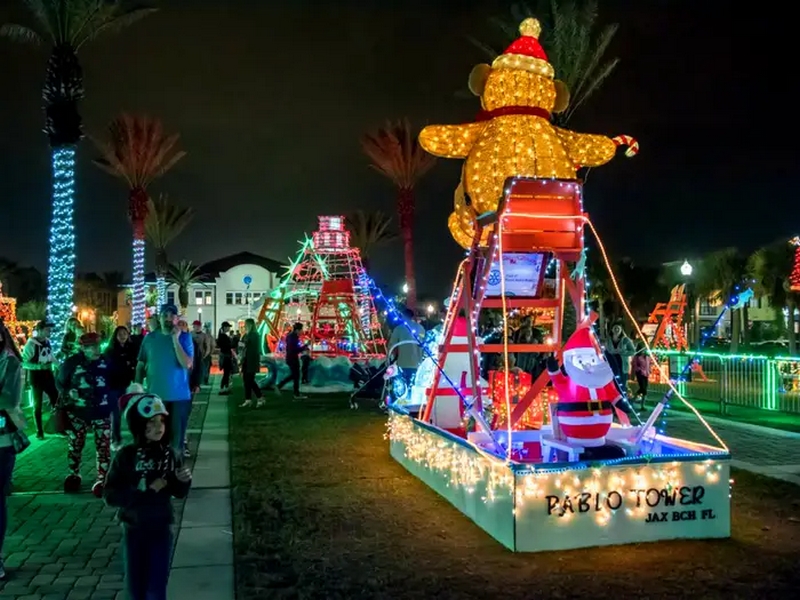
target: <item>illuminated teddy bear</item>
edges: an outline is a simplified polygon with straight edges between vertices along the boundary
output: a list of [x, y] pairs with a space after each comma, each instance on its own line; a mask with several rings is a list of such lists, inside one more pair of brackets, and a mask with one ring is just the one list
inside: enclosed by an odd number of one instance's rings
[[638, 150], [638, 143], [628, 136], [610, 137], [577, 133], [556, 127], [550, 123], [552, 113], [562, 112], [568, 107], [569, 91], [563, 83], [554, 79], [554, 70], [538, 40], [540, 25], [537, 19], [527, 18], [520, 26], [521, 37], [514, 42], [490, 65], [479, 64], [470, 73], [469, 86], [474, 94], [480, 96], [483, 110], [474, 123], [456, 125], [433, 125], [424, 128], [419, 137], [420, 145], [431, 154], [447, 158], [466, 158], [462, 179], [464, 192], [469, 196], [469, 204], [460, 189], [456, 193], [454, 213], [450, 217], [448, 224], [456, 242], [468, 248], [472, 240], [474, 215], [497, 210], [506, 178], [517, 176], [543, 178], [576, 179], [578, 168], [600, 166], [612, 159], [618, 146], [623, 144], [629, 146], [627, 156], [634, 156]]

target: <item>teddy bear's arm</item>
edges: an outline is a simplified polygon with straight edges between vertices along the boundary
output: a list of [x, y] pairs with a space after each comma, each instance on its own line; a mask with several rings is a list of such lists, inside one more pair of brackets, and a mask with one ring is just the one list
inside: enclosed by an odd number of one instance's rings
[[466, 158], [483, 129], [486, 123], [469, 123], [458, 125], [433, 125], [425, 127], [420, 133], [419, 138], [420, 145], [429, 153], [444, 158]]
[[592, 167], [604, 165], [614, 157], [617, 146], [612, 139], [601, 135], [577, 133], [566, 129], [554, 128], [565, 147], [570, 158], [577, 166]]

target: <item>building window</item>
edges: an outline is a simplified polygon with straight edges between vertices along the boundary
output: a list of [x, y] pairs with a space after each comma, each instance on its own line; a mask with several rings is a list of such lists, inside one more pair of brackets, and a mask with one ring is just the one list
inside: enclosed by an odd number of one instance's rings
[[168, 291], [166, 295], [166, 300], [168, 304], [175, 304], [175, 292], [173, 291]]
[[213, 298], [212, 291], [204, 291], [204, 304], [209, 305], [213, 304]]
[[707, 299], [702, 299], [700, 302], [699, 312], [701, 316], [716, 316], [718, 312], [718, 307], [711, 305]]
[[195, 291], [195, 304], [197, 305], [201, 305], [203, 304], [204, 292], [202, 291]]
[[234, 301], [234, 296], [233, 292], [227, 292], [226, 295], [226, 305], [233, 305]]
[[234, 304], [237, 305], [242, 305], [244, 300], [242, 292], [236, 292], [234, 295]]

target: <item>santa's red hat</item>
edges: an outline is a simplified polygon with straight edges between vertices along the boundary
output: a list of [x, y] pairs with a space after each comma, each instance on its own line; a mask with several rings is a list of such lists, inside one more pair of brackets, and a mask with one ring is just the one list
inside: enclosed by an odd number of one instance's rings
[[596, 354], [596, 347], [591, 336], [590, 328], [582, 327], [575, 331], [563, 347], [562, 354], [563, 358], [565, 359], [578, 354], [582, 354], [590, 351]]
[[492, 64], [492, 68], [500, 68], [524, 70], [552, 79], [554, 75], [554, 70], [545, 52], [538, 39], [542, 27], [536, 18], [527, 18], [520, 25], [519, 29], [521, 36], [508, 47], [503, 54], [497, 57]]

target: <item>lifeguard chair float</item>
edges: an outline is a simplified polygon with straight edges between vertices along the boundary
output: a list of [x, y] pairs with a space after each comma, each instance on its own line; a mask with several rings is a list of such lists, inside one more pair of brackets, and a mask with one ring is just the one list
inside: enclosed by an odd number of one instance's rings
[[[496, 212], [479, 216], [474, 221], [475, 229], [473, 244], [457, 275], [445, 323], [438, 361], [443, 371], [435, 373], [433, 383], [428, 390], [422, 420], [452, 431], [453, 417], [457, 404], [462, 415], [473, 417], [484, 435], [491, 436], [495, 443], [499, 441], [491, 425], [484, 420], [479, 409], [488, 390], [479, 383], [479, 354], [556, 353], [560, 352], [565, 301], [572, 302], [578, 315], [584, 315], [584, 278], [579, 268], [572, 275], [566, 263], [581, 261], [584, 249], [583, 228], [582, 186], [579, 181], [512, 178], [506, 182], [506, 193]], [[553, 317], [543, 343], [521, 344], [509, 340], [505, 343], [483, 344], [476, 335], [481, 310], [501, 308], [504, 316], [515, 310], [540, 309], [552, 311]], [[505, 425], [515, 430], [541, 427], [550, 395], [544, 390], [550, 379], [545, 371], [537, 377], [511, 407], [499, 406], [496, 413], [505, 413], [508, 407], [511, 421]], [[448, 368], [452, 355], [464, 357], [465, 370], [454, 373]], [[554, 286], [547, 288], [542, 284], [550, 261], [555, 261]], [[442, 374], [455, 383], [458, 394], [448, 393]], [[527, 451], [536, 455], [538, 444], [529, 444]]]

